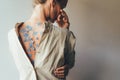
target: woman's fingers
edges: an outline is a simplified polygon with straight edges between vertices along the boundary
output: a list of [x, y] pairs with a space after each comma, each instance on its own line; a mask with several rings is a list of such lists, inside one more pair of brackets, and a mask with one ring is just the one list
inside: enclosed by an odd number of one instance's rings
[[68, 65], [64, 65], [64, 66], [59, 67], [54, 70], [54, 75], [59, 78], [65, 78], [65, 75], [66, 77], [69, 71], [69, 66]]
[[60, 71], [65, 69], [65, 66], [64, 66], [57, 68], [56, 71]]
[[57, 68], [54, 72], [55, 76], [59, 78], [64, 78], [65, 76], [64, 70], [65, 72], [64, 66], [62, 67]]
[[60, 71], [55, 71], [56, 74], [64, 74], [64, 70]]
[[59, 14], [57, 18], [57, 21], [61, 21], [60, 20], [61, 15]]
[[60, 10], [60, 12], [58, 16], [56, 22], [57, 20], [58, 25], [63, 28], [69, 28], [69, 20], [67, 15], [65, 11], [64, 10]]
[[67, 20], [64, 16], [63, 20], [66, 24]]

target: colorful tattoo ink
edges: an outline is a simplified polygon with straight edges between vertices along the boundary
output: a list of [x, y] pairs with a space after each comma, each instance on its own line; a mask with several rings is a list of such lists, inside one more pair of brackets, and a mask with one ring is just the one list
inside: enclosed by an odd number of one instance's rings
[[36, 50], [40, 47], [39, 46], [40, 39], [43, 33], [44, 29], [45, 28], [41, 26], [45, 26], [39, 22], [36, 24], [37, 25], [33, 27], [29, 25], [26, 26], [20, 30], [21, 36], [22, 34], [23, 41], [25, 45], [27, 53], [31, 61], [31, 63], [34, 63], [34, 59]]
[[29, 30], [27, 31], [31, 31], [32, 29], [32, 27], [28, 25], [25, 27]]
[[38, 33], [39, 32], [33, 32], [33, 36], [36, 36]]

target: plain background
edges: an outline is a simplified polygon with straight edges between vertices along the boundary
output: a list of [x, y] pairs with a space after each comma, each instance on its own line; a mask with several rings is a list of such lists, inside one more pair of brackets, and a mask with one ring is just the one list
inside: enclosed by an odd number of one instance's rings
[[[66, 78], [69, 80], [120, 80], [120, 4], [120, 0], [69, 0], [69, 2], [67, 8], [65, 9], [70, 19], [71, 24], [70, 28], [74, 33], [77, 39], [76, 46], [76, 60], [75, 67], [71, 70], [69, 76]], [[7, 35], [8, 31], [14, 27], [15, 23], [27, 20], [31, 15], [32, 11], [32, 0], [0, 0], [0, 80], [19, 80], [19, 74], [13, 60], [13, 58], [8, 48], [8, 42]]]

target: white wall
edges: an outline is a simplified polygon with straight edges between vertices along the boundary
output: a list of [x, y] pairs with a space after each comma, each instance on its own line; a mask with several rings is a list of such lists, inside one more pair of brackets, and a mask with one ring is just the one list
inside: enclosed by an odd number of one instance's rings
[[[76, 62], [75, 66], [70, 72], [69, 77], [68, 75], [68, 80], [120, 80], [120, 4], [120, 0], [69, 0], [68, 6], [67, 6], [66, 10], [70, 19], [71, 24], [71, 28], [70, 29], [74, 32], [77, 39], [76, 48]], [[14, 27], [15, 23], [18, 22], [24, 21], [29, 18], [32, 12], [31, 0], [0, 0], [0, 47], [1, 53], [0, 60], [0, 80], [18, 80], [19, 78], [19, 74], [17, 70], [12, 57], [10, 53], [8, 48], [7, 35], [8, 30]]]
[[24, 21], [29, 18], [32, 12], [31, 0], [0, 0], [0, 52], [1, 50], [0, 55], [0, 80], [19, 80], [19, 74], [17, 70], [16, 65], [14, 63], [13, 58], [8, 48], [8, 41], [7, 36], [8, 30], [9, 30], [15, 26], [15, 23], [19, 22]]
[[71, 72], [70, 76], [68, 80], [120, 80], [120, 4], [120, 0], [69, 0], [69, 4], [67, 10], [68, 11], [71, 22], [71, 28], [75, 34], [77, 39], [76, 54], [76, 64], [74, 68]]

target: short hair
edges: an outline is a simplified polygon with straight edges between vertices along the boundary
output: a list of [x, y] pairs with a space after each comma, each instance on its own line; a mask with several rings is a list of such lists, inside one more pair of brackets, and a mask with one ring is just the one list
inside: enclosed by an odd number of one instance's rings
[[68, 0], [56, 0], [56, 3], [57, 1], [60, 5], [62, 9], [66, 7]]
[[[55, 0], [61, 7], [62, 9], [66, 7], [68, 0]], [[43, 4], [48, 0], [33, 0], [33, 7], [34, 7], [38, 4]]]

